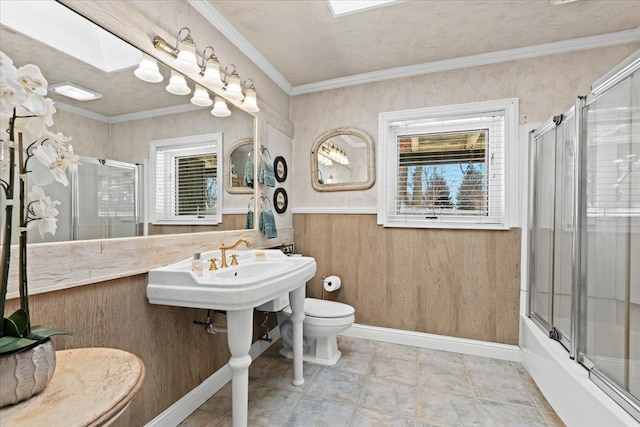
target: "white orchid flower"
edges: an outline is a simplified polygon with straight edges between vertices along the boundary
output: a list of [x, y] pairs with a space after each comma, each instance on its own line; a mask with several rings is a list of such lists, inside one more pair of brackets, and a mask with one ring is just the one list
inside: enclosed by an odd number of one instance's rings
[[44, 109], [42, 113], [36, 115], [23, 107], [19, 107], [16, 109], [17, 117], [14, 126], [14, 132], [20, 132], [24, 134], [28, 140], [33, 141], [37, 140], [45, 133], [46, 127], [53, 125], [53, 114], [57, 111], [52, 100], [48, 98], [43, 100]]
[[[66, 168], [63, 159], [59, 154], [57, 150], [48, 145], [43, 145], [33, 150], [33, 154], [39, 162], [39, 165], [33, 167], [30, 179], [37, 185], [46, 185], [56, 180], [66, 187], [68, 184], [68, 180], [65, 172]], [[44, 166], [44, 168], [38, 166], [40, 165]]]
[[57, 227], [57, 219], [58, 211], [56, 207], [61, 202], [53, 200], [46, 195], [41, 187], [34, 185], [28, 195], [29, 199], [33, 202], [31, 205], [31, 209], [33, 213], [37, 218], [30, 221], [27, 225], [27, 230], [37, 227], [42, 238], [47, 233], [55, 234]]
[[69, 144], [63, 157], [63, 164], [65, 169], [70, 169], [74, 166], [78, 165], [80, 163], [79, 160], [79, 156], [73, 152], [73, 146]]
[[48, 83], [37, 66], [32, 64], [28, 64], [18, 69], [18, 73], [20, 78], [20, 82], [27, 88], [27, 99], [21, 104], [31, 112], [38, 115], [45, 115], [47, 112], [47, 107], [45, 104], [44, 97], [47, 93], [47, 89]]
[[51, 141], [58, 145], [62, 145], [68, 142], [73, 138], [65, 136], [61, 131], [56, 134], [48, 130], [45, 130], [44, 135]]
[[16, 107], [21, 105], [27, 99], [27, 90], [21, 82], [19, 76], [18, 71], [10, 58], [0, 51], [0, 98], [2, 111], [9, 111]]

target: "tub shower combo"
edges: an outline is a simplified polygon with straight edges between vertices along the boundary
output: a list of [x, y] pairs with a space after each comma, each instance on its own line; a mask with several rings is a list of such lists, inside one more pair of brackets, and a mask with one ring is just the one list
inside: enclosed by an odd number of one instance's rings
[[588, 378], [634, 418], [640, 422], [640, 50], [593, 85], [587, 97], [579, 97], [573, 107], [564, 114], [552, 118], [530, 135], [529, 302], [528, 315], [534, 323], [566, 349], [566, 360], [587, 370]]

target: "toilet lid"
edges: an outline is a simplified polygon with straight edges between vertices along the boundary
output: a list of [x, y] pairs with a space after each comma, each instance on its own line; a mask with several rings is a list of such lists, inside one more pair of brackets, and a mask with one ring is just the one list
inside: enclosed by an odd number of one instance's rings
[[[335, 318], [346, 317], [354, 314], [355, 311], [353, 307], [349, 305], [333, 301], [328, 301], [311, 298], [306, 298], [305, 301], [304, 311], [306, 316], [322, 318]], [[289, 314], [291, 313], [291, 309], [289, 305], [284, 311]]]

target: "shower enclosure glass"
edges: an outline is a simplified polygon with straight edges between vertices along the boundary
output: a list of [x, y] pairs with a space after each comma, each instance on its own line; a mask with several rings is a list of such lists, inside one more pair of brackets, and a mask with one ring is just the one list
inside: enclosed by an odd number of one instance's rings
[[572, 309], [574, 219], [575, 212], [572, 194], [574, 190], [574, 172], [575, 116], [573, 108], [566, 113], [551, 119], [532, 135], [533, 182], [532, 186], [533, 196], [531, 222], [530, 282], [535, 284], [531, 290], [530, 309], [531, 317], [554, 338], [560, 341], [568, 349], [571, 343]]
[[32, 232], [28, 234], [29, 243], [110, 238], [117, 237], [130, 237], [139, 235], [139, 179], [138, 165], [110, 160], [80, 157], [80, 164], [72, 171], [69, 186], [65, 187], [59, 185], [47, 187], [47, 193], [52, 199], [60, 201], [56, 235], [46, 235], [44, 239], [37, 233]]
[[563, 115], [552, 118], [531, 135], [530, 277], [529, 316], [554, 339], [563, 344], [570, 356], [587, 369], [591, 379], [640, 422], [640, 50], [624, 63], [595, 84], [587, 97], [578, 99], [576, 106]]
[[637, 405], [640, 398], [640, 167], [640, 77], [636, 71], [602, 94], [591, 98], [584, 110], [587, 138], [582, 161], [585, 172], [583, 214], [584, 226], [582, 232], [585, 273], [584, 301], [586, 305], [585, 338], [580, 347], [585, 365], [591, 369], [590, 376], [600, 384], [618, 389], [621, 393], [617, 400], [629, 399]]

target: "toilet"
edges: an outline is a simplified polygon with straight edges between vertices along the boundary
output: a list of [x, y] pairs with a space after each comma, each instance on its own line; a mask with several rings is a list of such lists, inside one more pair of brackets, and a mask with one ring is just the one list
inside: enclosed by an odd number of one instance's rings
[[[305, 317], [303, 323], [303, 358], [305, 362], [328, 366], [336, 365], [342, 354], [338, 349], [336, 335], [351, 327], [355, 319], [355, 311], [353, 307], [342, 303], [311, 298], [306, 298], [304, 306]], [[292, 323], [289, 318], [292, 312], [289, 303], [288, 294], [269, 303], [271, 309], [267, 311], [276, 311], [281, 337], [284, 345], [279, 353], [285, 357], [293, 359], [292, 340]]]

